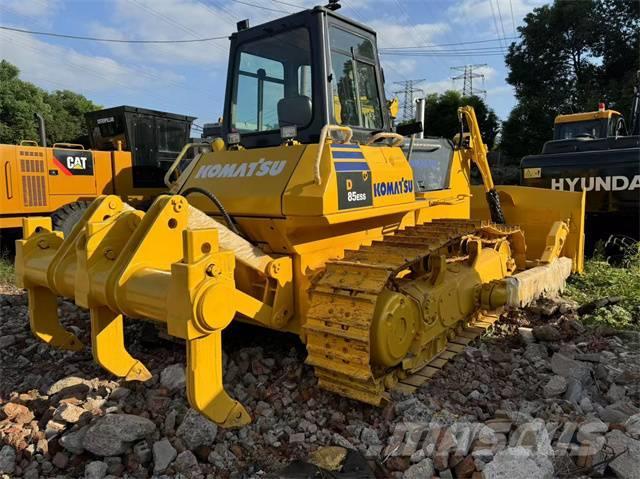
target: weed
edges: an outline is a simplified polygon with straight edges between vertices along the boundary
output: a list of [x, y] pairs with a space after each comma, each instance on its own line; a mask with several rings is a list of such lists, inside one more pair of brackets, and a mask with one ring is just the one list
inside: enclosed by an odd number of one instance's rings
[[0, 256], [0, 283], [5, 283], [14, 284], [14, 266], [12, 260], [7, 256]]
[[573, 276], [569, 279], [566, 295], [582, 304], [609, 297], [617, 297], [621, 300], [616, 306], [601, 308], [590, 314], [583, 317], [586, 322], [604, 324], [617, 328], [640, 327], [640, 251], [630, 256], [623, 267], [613, 266], [600, 258], [596, 258], [586, 261], [583, 274]]

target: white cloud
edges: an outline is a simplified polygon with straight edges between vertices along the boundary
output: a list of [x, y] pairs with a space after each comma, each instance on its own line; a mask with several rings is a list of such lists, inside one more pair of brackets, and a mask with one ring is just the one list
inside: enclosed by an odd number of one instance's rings
[[373, 20], [368, 22], [368, 25], [374, 29], [377, 33], [378, 45], [380, 48], [399, 47], [410, 45], [431, 43], [437, 37], [449, 31], [450, 28], [448, 24], [442, 23], [403, 24], [386, 22], [382, 20]]
[[400, 72], [405, 76], [415, 71], [418, 65], [417, 61], [415, 59], [407, 58], [392, 58], [385, 56], [381, 58], [381, 63], [386, 75], [389, 80], [393, 78], [393, 76]]
[[3, 7], [7, 9], [12, 13], [22, 16], [29, 17], [45, 17], [51, 15], [59, 6], [58, 0], [3, 0]]
[[[278, 16], [277, 12], [271, 12], [237, 3], [222, 5], [204, 1], [184, 0], [114, 0], [114, 20], [116, 26], [112, 27], [105, 23], [91, 25], [91, 34], [98, 36], [144, 40], [144, 39], [165, 40], [205, 38], [222, 36], [226, 38], [207, 42], [168, 44], [109, 44], [113, 53], [131, 59], [145, 58], [145, 61], [164, 64], [214, 64], [223, 65], [227, 63], [229, 42], [226, 37], [236, 30], [236, 21], [248, 18], [252, 26], [262, 23]], [[293, 8], [271, 2], [276, 11], [280, 5], [283, 9], [283, 13]]]
[[[448, 8], [448, 13], [451, 19], [458, 23], [476, 23], [489, 21], [493, 22], [493, 17], [500, 26], [500, 15], [507, 36], [513, 35], [514, 25], [514, 21], [516, 27], [520, 24], [523, 17], [535, 8], [547, 3], [549, 0], [460, 0], [454, 5]], [[492, 22], [490, 30], [495, 33], [495, 26]], [[511, 14], [513, 10], [513, 21]]]
[[111, 58], [102, 56], [92, 56], [81, 53], [73, 49], [51, 44], [38, 40], [35, 36], [23, 34], [12, 34], [0, 32], [0, 57], [16, 65], [21, 71], [21, 78], [40, 84], [45, 83], [57, 89], [68, 89], [82, 93], [101, 91], [147, 89], [153, 81], [154, 87], [166, 85], [184, 80], [181, 76], [163, 70], [161, 71], [145, 67], [130, 67]]
[[436, 93], [440, 94], [450, 90], [455, 90], [456, 88], [451, 80], [439, 80], [441, 81], [426, 82], [421, 85], [427, 95], [431, 94]]
[[496, 69], [490, 66], [482, 66], [484, 67], [479, 67], [474, 69], [474, 72], [479, 74], [484, 75], [485, 82], [486, 81], [490, 81], [494, 79], [496, 75]]

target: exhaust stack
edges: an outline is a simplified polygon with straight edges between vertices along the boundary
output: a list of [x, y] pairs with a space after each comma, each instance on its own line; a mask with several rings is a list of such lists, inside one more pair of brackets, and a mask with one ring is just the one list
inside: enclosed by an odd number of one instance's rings
[[46, 138], [46, 134], [45, 123], [44, 118], [42, 114], [38, 112], [34, 113], [34, 115], [37, 120], [39, 124], [38, 128], [39, 130], [40, 142], [43, 147], [47, 146]]

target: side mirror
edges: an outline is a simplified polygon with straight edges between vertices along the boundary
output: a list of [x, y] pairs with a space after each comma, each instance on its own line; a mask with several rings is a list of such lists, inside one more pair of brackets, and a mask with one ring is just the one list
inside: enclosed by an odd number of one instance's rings
[[397, 126], [395, 132], [403, 136], [410, 136], [414, 134], [420, 133], [424, 131], [422, 122], [418, 121], [412, 121], [414, 122], [405, 123]]

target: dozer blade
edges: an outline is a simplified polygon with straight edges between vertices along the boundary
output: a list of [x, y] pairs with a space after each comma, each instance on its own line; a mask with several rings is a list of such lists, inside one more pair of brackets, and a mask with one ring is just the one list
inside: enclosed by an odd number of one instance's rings
[[187, 355], [187, 396], [192, 407], [223, 427], [241, 427], [252, 420], [244, 407], [225, 392], [223, 385], [221, 332], [233, 319], [236, 313], [234, 276], [235, 258], [232, 252], [219, 250], [218, 232], [215, 228], [189, 229], [189, 210], [187, 201], [179, 196], [160, 196], [146, 214], [132, 209], [115, 196], [104, 196], [96, 200], [65, 241], [60, 233], [51, 231], [50, 219], [28, 218], [24, 225], [24, 239], [17, 243], [16, 268], [19, 284], [28, 290], [30, 318], [34, 334], [51, 345], [71, 349], [80, 349], [81, 345], [75, 336], [64, 329], [58, 320], [56, 296], [68, 297], [90, 311], [92, 350], [96, 362], [113, 374], [131, 380], [144, 381], [152, 377], [146, 367], [125, 350], [123, 316], [135, 319], [148, 319], [166, 324], [169, 333], [186, 341]]
[[[572, 259], [572, 272], [582, 272], [584, 265], [584, 238], [585, 194], [581, 192], [570, 192], [518, 186], [496, 186], [507, 224], [517, 225], [523, 230], [526, 240], [526, 252], [527, 260], [552, 262], [555, 257], [564, 256]], [[475, 219], [489, 219], [489, 210], [482, 187], [472, 186], [471, 217]], [[564, 227], [559, 222], [564, 222], [568, 227], [568, 231], [560, 231]]]

